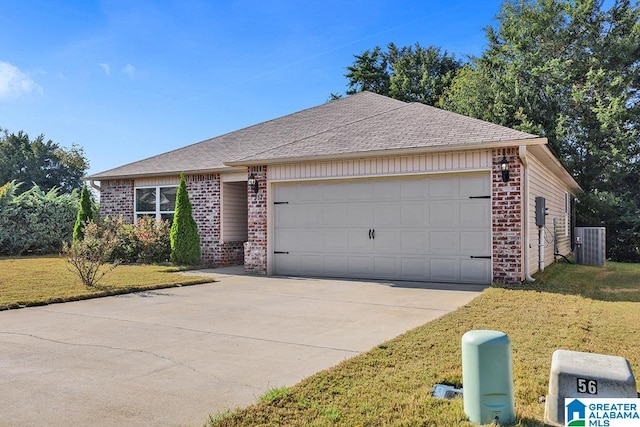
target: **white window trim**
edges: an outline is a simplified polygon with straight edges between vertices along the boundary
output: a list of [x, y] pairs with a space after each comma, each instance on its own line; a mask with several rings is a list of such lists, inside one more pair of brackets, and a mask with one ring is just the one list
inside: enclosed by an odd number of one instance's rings
[[[174, 206], [174, 210], [168, 211], [160, 211], [160, 188], [177, 188], [179, 185], [150, 185], [148, 186], [138, 186], [134, 187], [134, 223], [137, 224], [139, 215], [150, 215], [154, 213], [156, 220], [162, 219], [162, 214], [172, 214], [176, 211]], [[155, 211], [137, 211], [137, 190], [145, 188], [154, 188], [156, 193], [155, 202]]]

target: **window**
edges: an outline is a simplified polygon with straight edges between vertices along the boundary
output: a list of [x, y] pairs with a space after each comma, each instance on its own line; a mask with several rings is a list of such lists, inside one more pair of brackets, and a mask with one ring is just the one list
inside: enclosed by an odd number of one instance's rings
[[135, 214], [136, 222], [139, 217], [146, 216], [151, 216], [157, 219], [163, 219], [171, 222], [173, 218], [176, 198], [177, 186], [169, 187], [143, 187], [135, 189]]

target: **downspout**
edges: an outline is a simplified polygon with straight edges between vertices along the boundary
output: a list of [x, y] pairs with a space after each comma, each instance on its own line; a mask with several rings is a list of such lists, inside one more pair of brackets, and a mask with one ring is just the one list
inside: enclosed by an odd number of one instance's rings
[[97, 185], [94, 180], [90, 180], [90, 186], [99, 192], [101, 191], [101, 186]]
[[529, 258], [530, 256], [529, 251], [530, 247], [529, 228], [529, 179], [527, 153], [526, 146], [519, 146], [519, 157], [522, 163], [523, 181], [522, 185], [523, 187], [523, 197], [524, 201], [523, 206], [524, 230], [524, 245], [523, 258], [525, 278], [526, 282], [533, 282], [536, 280], [529, 274]]

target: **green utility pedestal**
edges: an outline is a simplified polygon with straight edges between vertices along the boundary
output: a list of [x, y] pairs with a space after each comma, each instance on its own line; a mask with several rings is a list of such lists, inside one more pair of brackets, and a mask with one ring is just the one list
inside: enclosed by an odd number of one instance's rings
[[512, 371], [511, 346], [509, 337], [503, 332], [488, 330], [473, 330], [463, 334], [462, 341], [463, 399], [465, 412], [471, 422], [479, 424], [488, 424], [494, 422], [501, 424], [512, 424], [515, 420], [515, 413]]

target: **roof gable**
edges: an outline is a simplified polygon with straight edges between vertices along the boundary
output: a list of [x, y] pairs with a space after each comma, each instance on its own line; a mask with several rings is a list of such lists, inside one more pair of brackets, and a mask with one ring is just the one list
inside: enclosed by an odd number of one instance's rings
[[537, 136], [417, 103], [407, 103], [369, 92], [362, 92], [357, 94], [229, 133], [178, 149], [90, 176], [92, 180], [175, 174], [182, 172], [201, 173], [227, 170], [231, 167], [249, 164], [292, 161], [296, 159], [368, 154], [397, 150], [469, 149], [492, 144], [526, 140], [530, 143], [545, 143]]

